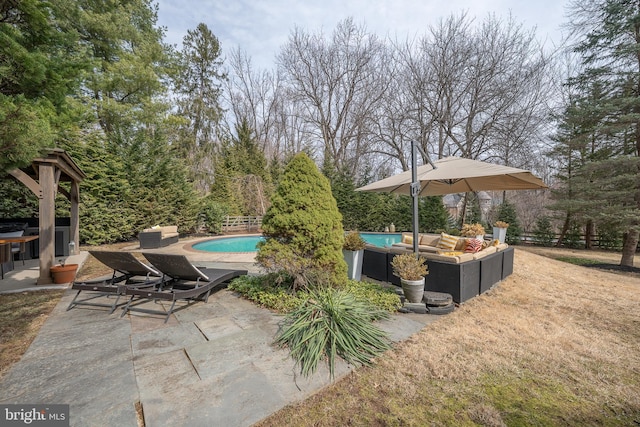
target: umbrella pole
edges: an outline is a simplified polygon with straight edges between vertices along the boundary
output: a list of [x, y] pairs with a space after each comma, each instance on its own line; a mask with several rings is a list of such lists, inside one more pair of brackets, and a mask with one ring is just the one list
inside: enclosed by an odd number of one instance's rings
[[417, 146], [414, 140], [411, 141], [412, 155], [412, 172], [411, 195], [413, 199], [413, 212], [412, 216], [413, 222], [413, 249], [416, 256], [419, 254], [419, 226], [418, 203], [418, 195], [420, 191], [420, 184], [417, 178]]
[[413, 201], [413, 212], [412, 216], [413, 222], [413, 249], [417, 257], [419, 252], [419, 225], [418, 202], [419, 193], [421, 192], [420, 183], [417, 177], [417, 152], [419, 149], [433, 169], [436, 169], [436, 165], [431, 160], [429, 156], [412, 140], [411, 143], [411, 157], [412, 179], [410, 190]]

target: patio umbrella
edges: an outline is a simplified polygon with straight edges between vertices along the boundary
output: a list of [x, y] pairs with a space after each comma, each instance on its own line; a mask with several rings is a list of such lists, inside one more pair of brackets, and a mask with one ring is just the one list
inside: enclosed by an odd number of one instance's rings
[[542, 180], [526, 170], [458, 157], [449, 157], [441, 159], [426, 165], [416, 166], [417, 146], [412, 141], [412, 169], [356, 189], [358, 191], [386, 192], [410, 195], [413, 197], [413, 238], [414, 252], [418, 254], [418, 196], [431, 196], [474, 191], [509, 190], [541, 189], [548, 187]]
[[[435, 168], [429, 164], [417, 167], [416, 175], [419, 186], [418, 196], [425, 196], [442, 195], [475, 191], [540, 189], [548, 187], [542, 180], [526, 170], [458, 157], [448, 157], [433, 162]], [[356, 189], [356, 191], [363, 191], [386, 192], [411, 195], [412, 169], [392, 176]]]

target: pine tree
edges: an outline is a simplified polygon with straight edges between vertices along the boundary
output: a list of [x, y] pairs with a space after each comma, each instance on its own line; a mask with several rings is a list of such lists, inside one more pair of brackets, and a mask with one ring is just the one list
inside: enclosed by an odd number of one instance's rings
[[345, 283], [347, 269], [342, 253], [344, 238], [341, 215], [331, 191], [329, 181], [323, 176], [310, 158], [305, 153], [299, 153], [289, 162], [271, 199], [271, 205], [263, 219], [262, 226], [266, 241], [259, 245], [256, 261], [268, 271], [284, 271], [294, 279], [294, 287], [308, 284], [310, 278], [321, 277], [326, 274], [330, 283]]
[[419, 212], [420, 220], [420, 232], [436, 232], [447, 229], [448, 213], [443, 203], [443, 196], [430, 196], [420, 198]]
[[570, 116], [573, 122], [584, 125], [575, 134], [575, 138], [585, 140], [592, 149], [586, 162], [577, 173], [577, 190], [574, 196], [586, 218], [600, 224], [618, 224], [624, 235], [621, 265], [632, 266], [640, 235], [640, 180], [636, 179], [640, 171], [640, 62], [637, 55], [640, 50], [640, 4], [626, 0], [595, 0], [586, 3], [574, 2], [572, 26], [581, 38], [575, 46], [575, 51], [581, 55], [583, 70], [568, 82], [571, 89], [578, 94], [581, 102], [572, 104], [574, 108]]
[[541, 216], [536, 221], [536, 225], [534, 230], [535, 242], [540, 245], [547, 247], [552, 246], [555, 235], [552, 226], [551, 222], [547, 216]]
[[81, 54], [83, 47], [77, 42], [77, 34], [63, 31], [64, 22], [58, 8], [60, 2], [47, 2], [32, 0], [0, 1], [0, 107], [0, 175], [9, 170], [27, 165], [45, 148], [54, 147], [58, 122], [67, 107], [67, 96], [77, 88], [80, 73], [87, 65]]

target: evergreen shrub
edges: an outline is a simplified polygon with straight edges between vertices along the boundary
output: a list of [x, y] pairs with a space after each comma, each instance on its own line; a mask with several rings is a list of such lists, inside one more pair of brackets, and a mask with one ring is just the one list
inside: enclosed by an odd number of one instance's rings
[[336, 284], [344, 283], [347, 279], [347, 267], [342, 254], [344, 235], [342, 224], [342, 217], [332, 194], [329, 182], [320, 172], [312, 160], [305, 153], [299, 153], [289, 162], [271, 199], [271, 205], [263, 218], [262, 227], [265, 241], [259, 243], [256, 258], [257, 263], [270, 272], [284, 271], [294, 279], [293, 287], [305, 286], [309, 281], [309, 277], [322, 272], [326, 273], [330, 282]]
[[516, 245], [521, 242], [522, 231], [519, 220], [518, 221], [516, 210], [514, 205], [507, 201], [504, 201], [499, 207], [496, 221], [502, 221], [507, 223], [510, 225], [507, 229], [506, 237], [505, 241], [510, 245]]
[[536, 220], [536, 224], [534, 232], [535, 243], [547, 247], [552, 247], [555, 235], [550, 219], [546, 216], [541, 216]]

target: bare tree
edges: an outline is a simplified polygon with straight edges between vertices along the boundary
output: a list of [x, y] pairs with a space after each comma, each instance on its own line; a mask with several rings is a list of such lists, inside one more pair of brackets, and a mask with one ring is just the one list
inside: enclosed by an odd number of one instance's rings
[[379, 78], [386, 66], [380, 59], [384, 51], [384, 44], [374, 35], [367, 32], [365, 26], [356, 26], [350, 18], [338, 24], [329, 41], [321, 34], [308, 34], [298, 28], [294, 30], [278, 56], [278, 64], [286, 81], [291, 96], [288, 100], [296, 103], [298, 116], [307, 124], [311, 138], [321, 143], [325, 163], [341, 169], [356, 171], [369, 137], [373, 113], [385, 92], [387, 79]]
[[420, 39], [416, 50], [410, 42], [400, 48], [403, 70], [401, 74], [410, 85], [409, 90], [415, 106], [412, 110], [416, 140], [438, 158], [454, 154], [469, 158], [498, 159], [501, 163], [509, 164], [514, 156], [536, 146], [542, 137], [549, 111], [547, 102], [551, 88], [549, 74], [551, 60], [537, 43], [533, 32], [525, 32], [510, 19], [505, 24], [491, 16], [476, 28], [466, 14], [449, 17], [430, 29], [429, 34]]

